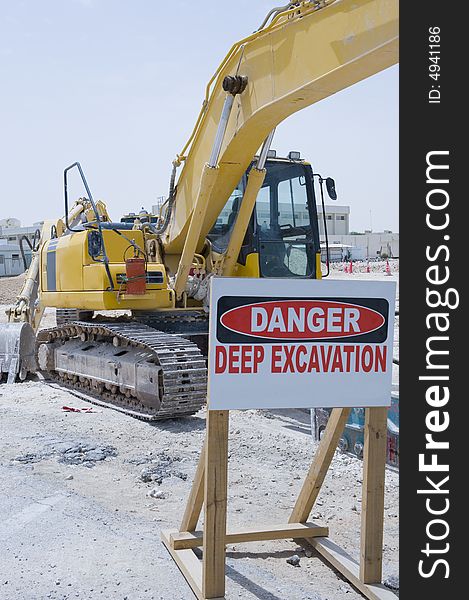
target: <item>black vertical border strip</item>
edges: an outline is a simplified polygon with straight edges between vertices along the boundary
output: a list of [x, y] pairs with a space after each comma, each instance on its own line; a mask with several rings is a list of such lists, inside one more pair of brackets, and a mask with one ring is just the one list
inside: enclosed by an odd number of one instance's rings
[[[400, 2], [400, 329], [400, 598], [404, 600], [421, 597], [427, 600], [466, 597], [463, 562], [467, 556], [462, 547], [468, 522], [463, 511], [467, 504], [467, 491], [469, 454], [465, 440], [468, 436], [467, 404], [469, 400], [465, 363], [468, 353], [465, 339], [469, 332], [464, 316], [467, 306], [462, 289], [469, 276], [468, 226], [467, 207], [469, 199], [461, 184], [467, 168], [462, 162], [469, 153], [462, 137], [468, 133], [467, 108], [462, 111], [467, 81], [467, 27], [463, 12], [467, 4], [427, 0], [423, 2]], [[426, 373], [426, 344], [430, 336], [438, 334], [433, 323], [429, 330], [426, 321], [427, 315], [436, 311], [449, 313], [450, 325], [448, 333], [449, 343], [439, 346], [449, 350], [449, 356], [442, 356], [441, 363], [450, 363], [449, 376], [450, 400], [440, 412], [449, 411], [450, 427], [433, 438], [450, 442], [449, 450], [438, 451], [438, 463], [449, 464], [449, 473], [425, 473], [419, 471], [419, 454], [425, 453], [426, 417], [433, 408], [426, 403], [426, 390], [432, 383], [418, 379]], [[449, 156], [438, 159], [449, 166], [449, 185], [431, 186], [426, 182], [427, 152], [449, 150]], [[443, 295], [450, 286], [460, 293], [460, 306], [453, 310], [441, 307], [434, 310], [426, 305], [427, 288], [439, 289]], [[430, 79], [429, 28], [440, 27], [440, 76], [437, 81]], [[438, 214], [426, 206], [426, 195], [432, 187], [443, 187], [450, 195], [450, 206]], [[442, 518], [449, 524], [449, 536], [439, 541], [429, 539], [426, 531], [430, 520]], [[437, 482], [449, 474], [448, 495], [421, 495], [416, 490], [430, 488], [426, 476]], [[427, 283], [427, 268], [437, 264], [443, 274], [446, 265], [451, 276], [446, 284], [437, 286]], [[433, 231], [425, 224], [428, 211], [441, 218], [446, 211], [451, 222], [445, 231]], [[425, 505], [429, 497], [434, 508], [443, 508], [447, 497], [451, 508], [443, 515], [430, 515]], [[430, 262], [426, 256], [428, 246], [433, 257], [439, 245], [447, 245], [451, 254], [446, 263], [443, 249], [436, 261]], [[430, 104], [427, 98], [432, 85], [441, 92], [441, 103]], [[443, 535], [446, 526], [433, 524], [430, 530], [434, 535]], [[434, 573], [426, 578], [419, 574], [419, 563], [422, 559], [422, 571]], [[435, 564], [439, 558], [448, 561], [449, 573], [443, 563]], [[427, 542], [432, 552], [424, 554]], [[456, 592], [458, 583], [462, 590]]]

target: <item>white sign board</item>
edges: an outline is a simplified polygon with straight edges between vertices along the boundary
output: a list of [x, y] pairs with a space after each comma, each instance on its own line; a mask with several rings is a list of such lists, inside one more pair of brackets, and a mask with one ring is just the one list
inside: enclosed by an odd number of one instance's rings
[[392, 382], [392, 362], [395, 292], [395, 282], [261, 279], [213, 277], [211, 292], [209, 347], [209, 410], [259, 408], [365, 407], [390, 405]]

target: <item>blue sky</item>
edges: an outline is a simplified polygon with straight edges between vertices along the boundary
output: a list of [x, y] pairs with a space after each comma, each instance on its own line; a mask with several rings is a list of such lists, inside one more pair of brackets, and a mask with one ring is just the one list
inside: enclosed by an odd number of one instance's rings
[[[0, 0], [0, 169], [1, 183], [0, 218], [17, 216], [25, 225], [46, 218], [55, 218], [63, 213], [62, 171], [65, 166], [77, 160], [81, 161], [95, 199], [102, 198], [116, 221], [125, 212], [151, 206], [158, 196], [166, 196], [172, 159], [181, 150], [196, 120], [207, 82], [233, 42], [256, 30], [269, 10], [280, 3], [270, 0], [222, 0], [212, 3], [182, 1], [120, 0]], [[394, 67], [294, 115], [279, 126], [272, 146], [281, 154], [298, 149], [323, 175], [335, 177], [340, 204], [351, 205], [351, 229], [398, 230], [398, 67]], [[78, 184], [72, 190], [72, 198], [82, 194]]]

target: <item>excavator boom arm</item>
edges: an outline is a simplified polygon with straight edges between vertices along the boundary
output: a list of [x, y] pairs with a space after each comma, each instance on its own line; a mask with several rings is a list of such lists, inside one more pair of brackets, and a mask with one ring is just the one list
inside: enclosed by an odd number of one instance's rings
[[[273, 129], [290, 115], [393, 65], [398, 62], [398, 0], [336, 0], [328, 2], [301, 2], [279, 15], [265, 28], [234, 45], [219, 68], [191, 138], [190, 150], [184, 159], [184, 166], [177, 184], [177, 192], [169, 227], [161, 239], [167, 254], [184, 254], [190, 257], [202, 248], [206, 236], [259, 147]], [[201, 176], [210, 157], [226, 96], [221, 84], [225, 76], [242, 75], [249, 79], [245, 92], [235, 96], [219, 155], [216, 173], [212, 174], [210, 189], [204, 191], [203, 219], [199, 227], [190, 228], [191, 220], [196, 215], [200, 220], [200, 211], [195, 210], [201, 184]]]

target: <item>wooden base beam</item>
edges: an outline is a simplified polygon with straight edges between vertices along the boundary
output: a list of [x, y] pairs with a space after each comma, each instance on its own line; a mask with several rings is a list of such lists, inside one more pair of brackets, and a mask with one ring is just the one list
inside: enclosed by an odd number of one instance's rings
[[[319, 526], [312, 523], [289, 523], [262, 530], [256, 529], [248, 529], [236, 532], [226, 534], [225, 541], [225, 545], [229, 544], [282, 539], [290, 539], [320, 537], [328, 537], [328, 528]], [[172, 550], [177, 550], [194, 548], [203, 546], [203, 531], [185, 532], [171, 531], [164, 534], [169, 537]]]
[[[197, 558], [192, 549], [174, 550], [171, 545], [170, 532], [166, 531], [161, 531], [161, 537], [163, 542], [184, 577], [194, 593], [198, 600], [205, 600], [202, 590], [202, 561]], [[217, 600], [223, 600], [223, 597], [219, 597]]]
[[[365, 584], [360, 579], [360, 568], [358, 563], [354, 560], [341, 548], [330, 539], [326, 537], [310, 537], [308, 541], [328, 563], [336, 569], [356, 588], [369, 600], [397, 600], [397, 596], [392, 591], [381, 584]], [[171, 538], [177, 531], [162, 531], [162, 541], [168, 550], [196, 596], [200, 600], [205, 600], [202, 591], [202, 561], [197, 558], [192, 549], [173, 549]], [[223, 596], [214, 600], [223, 600]], [[305, 537], [303, 532], [302, 537]]]
[[381, 584], [367, 584], [361, 581], [359, 564], [354, 560], [341, 548], [334, 543], [330, 538], [311, 538], [308, 542], [336, 569], [356, 588], [369, 600], [397, 600], [397, 596], [388, 588]]
[[[267, 529], [248, 529], [230, 533], [226, 532], [228, 441], [229, 411], [209, 411], [207, 417], [207, 434], [180, 530], [162, 532], [162, 540], [196, 596], [200, 600], [223, 600], [225, 592], [225, 557], [227, 544], [283, 539], [307, 539], [314, 548], [355, 587], [369, 600], [396, 600], [397, 596], [381, 583], [385, 465], [386, 441], [386, 408], [372, 408], [366, 409], [362, 515], [360, 564], [351, 558], [347, 553], [328, 538], [328, 529], [306, 521], [321, 488], [349, 414], [350, 408], [338, 408], [333, 410], [312, 464], [306, 477], [288, 523]], [[195, 531], [203, 504], [204, 508], [204, 531]], [[203, 559], [199, 560], [193, 550], [198, 547], [203, 547]]]

